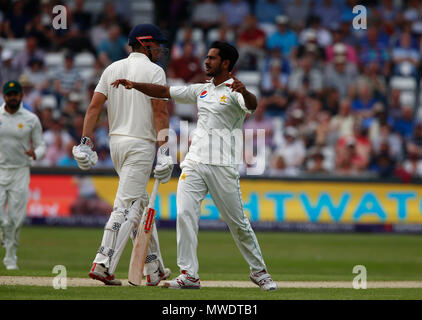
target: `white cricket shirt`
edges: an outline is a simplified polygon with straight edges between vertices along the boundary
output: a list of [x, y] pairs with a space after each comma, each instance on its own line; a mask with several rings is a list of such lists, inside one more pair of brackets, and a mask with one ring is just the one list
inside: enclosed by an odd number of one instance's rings
[[156, 142], [156, 133], [154, 125], [153, 109], [150, 97], [134, 89], [128, 90], [121, 86], [117, 88], [112, 87], [111, 83], [118, 79], [125, 79], [136, 82], [152, 83], [162, 85], [166, 85], [166, 79], [164, 71], [161, 67], [156, 64], [151, 62], [147, 56], [141, 53], [132, 52], [127, 58], [114, 62], [105, 69], [95, 90], [105, 95], [108, 101], [107, 107], [109, 126], [109, 135], [118, 135], [134, 137]]
[[31, 148], [31, 140], [37, 160], [41, 159], [44, 155], [46, 151], [46, 147], [43, 140], [41, 124], [37, 116], [33, 113], [23, 108], [22, 102], [18, 110], [15, 114], [11, 114], [5, 110], [5, 103], [0, 108], [0, 168], [17, 168], [30, 166], [31, 158], [23, 152]]
[[243, 162], [243, 136], [242, 127], [246, 114], [253, 112], [247, 109], [243, 97], [240, 93], [231, 90], [226, 84], [231, 84], [234, 79], [230, 79], [216, 86], [215, 86], [212, 80], [201, 84], [194, 84], [186, 86], [170, 86], [170, 97], [179, 103], [196, 104], [198, 109], [198, 116], [197, 127], [193, 130], [191, 138], [191, 144], [185, 159], [207, 164], [226, 166], [235, 166]]

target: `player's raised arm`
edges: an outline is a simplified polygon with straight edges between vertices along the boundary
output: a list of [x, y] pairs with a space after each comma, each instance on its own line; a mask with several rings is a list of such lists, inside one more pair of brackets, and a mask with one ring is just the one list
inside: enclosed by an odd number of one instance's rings
[[114, 88], [118, 88], [119, 85], [123, 85], [126, 89], [135, 89], [151, 97], [158, 98], [171, 98], [170, 93], [169, 87], [164, 86], [150, 83], [141, 83], [130, 81], [126, 79], [118, 79], [112, 83], [111, 84]]
[[230, 84], [226, 84], [226, 86], [230, 88], [234, 91], [239, 92], [243, 96], [247, 109], [252, 110], [256, 110], [257, 106], [257, 100], [255, 95], [248, 91], [243, 83], [239, 80], [230, 72], [229, 74], [230, 76], [234, 81]]

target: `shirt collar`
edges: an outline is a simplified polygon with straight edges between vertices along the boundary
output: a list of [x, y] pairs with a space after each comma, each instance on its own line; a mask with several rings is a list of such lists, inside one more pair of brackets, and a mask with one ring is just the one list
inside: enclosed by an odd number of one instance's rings
[[129, 54], [129, 58], [148, 58], [144, 53], [138, 52], [132, 52]]
[[2, 104], [0, 108], [2, 110], [0, 110], [3, 115], [7, 115], [12, 116], [17, 114], [21, 114], [24, 112], [22, 111], [24, 107], [23, 106], [23, 102], [21, 102], [19, 108], [16, 113], [12, 114], [10, 114], [10, 113], [6, 111], [5, 107], [5, 103]]
[[215, 86], [213, 80], [215, 79], [213, 78], [209, 79], [211, 80], [205, 80], [208, 82], [213, 85], [216, 88], [226, 84], [230, 84], [234, 81], [233, 78], [229, 78], [229, 79], [223, 82], [216, 86]]

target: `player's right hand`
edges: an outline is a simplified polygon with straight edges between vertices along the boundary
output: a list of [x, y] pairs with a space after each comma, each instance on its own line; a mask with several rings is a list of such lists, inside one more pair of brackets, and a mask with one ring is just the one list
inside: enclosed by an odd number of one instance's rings
[[164, 184], [170, 180], [172, 173], [174, 164], [171, 156], [167, 155], [168, 151], [168, 147], [167, 144], [163, 144], [158, 150], [157, 153], [157, 161], [156, 165], [154, 169], [154, 177]]
[[123, 85], [126, 89], [132, 89], [133, 87], [133, 83], [131, 81], [124, 79], [117, 79], [117, 80], [111, 83], [111, 84], [114, 88], [118, 88], [119, 85]]
[[77, 146], [72, 147], [72, 153], [77, 163], [79, 168], [83, 170], [88, 170], [96, 165], [98, 158], [97, 153], [89, 146], [86, 144], [82, 143]]

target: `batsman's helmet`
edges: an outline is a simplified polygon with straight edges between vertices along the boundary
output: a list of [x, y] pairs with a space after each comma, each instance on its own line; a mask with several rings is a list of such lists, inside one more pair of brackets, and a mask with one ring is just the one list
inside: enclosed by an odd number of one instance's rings
[[167, 40], [158, 27], [152, 24], [138, 24], [130, 31], [128, 39], [128, 44], [131, 45], [138, 43], [154, 41], [160, 43], [166, 43]]

